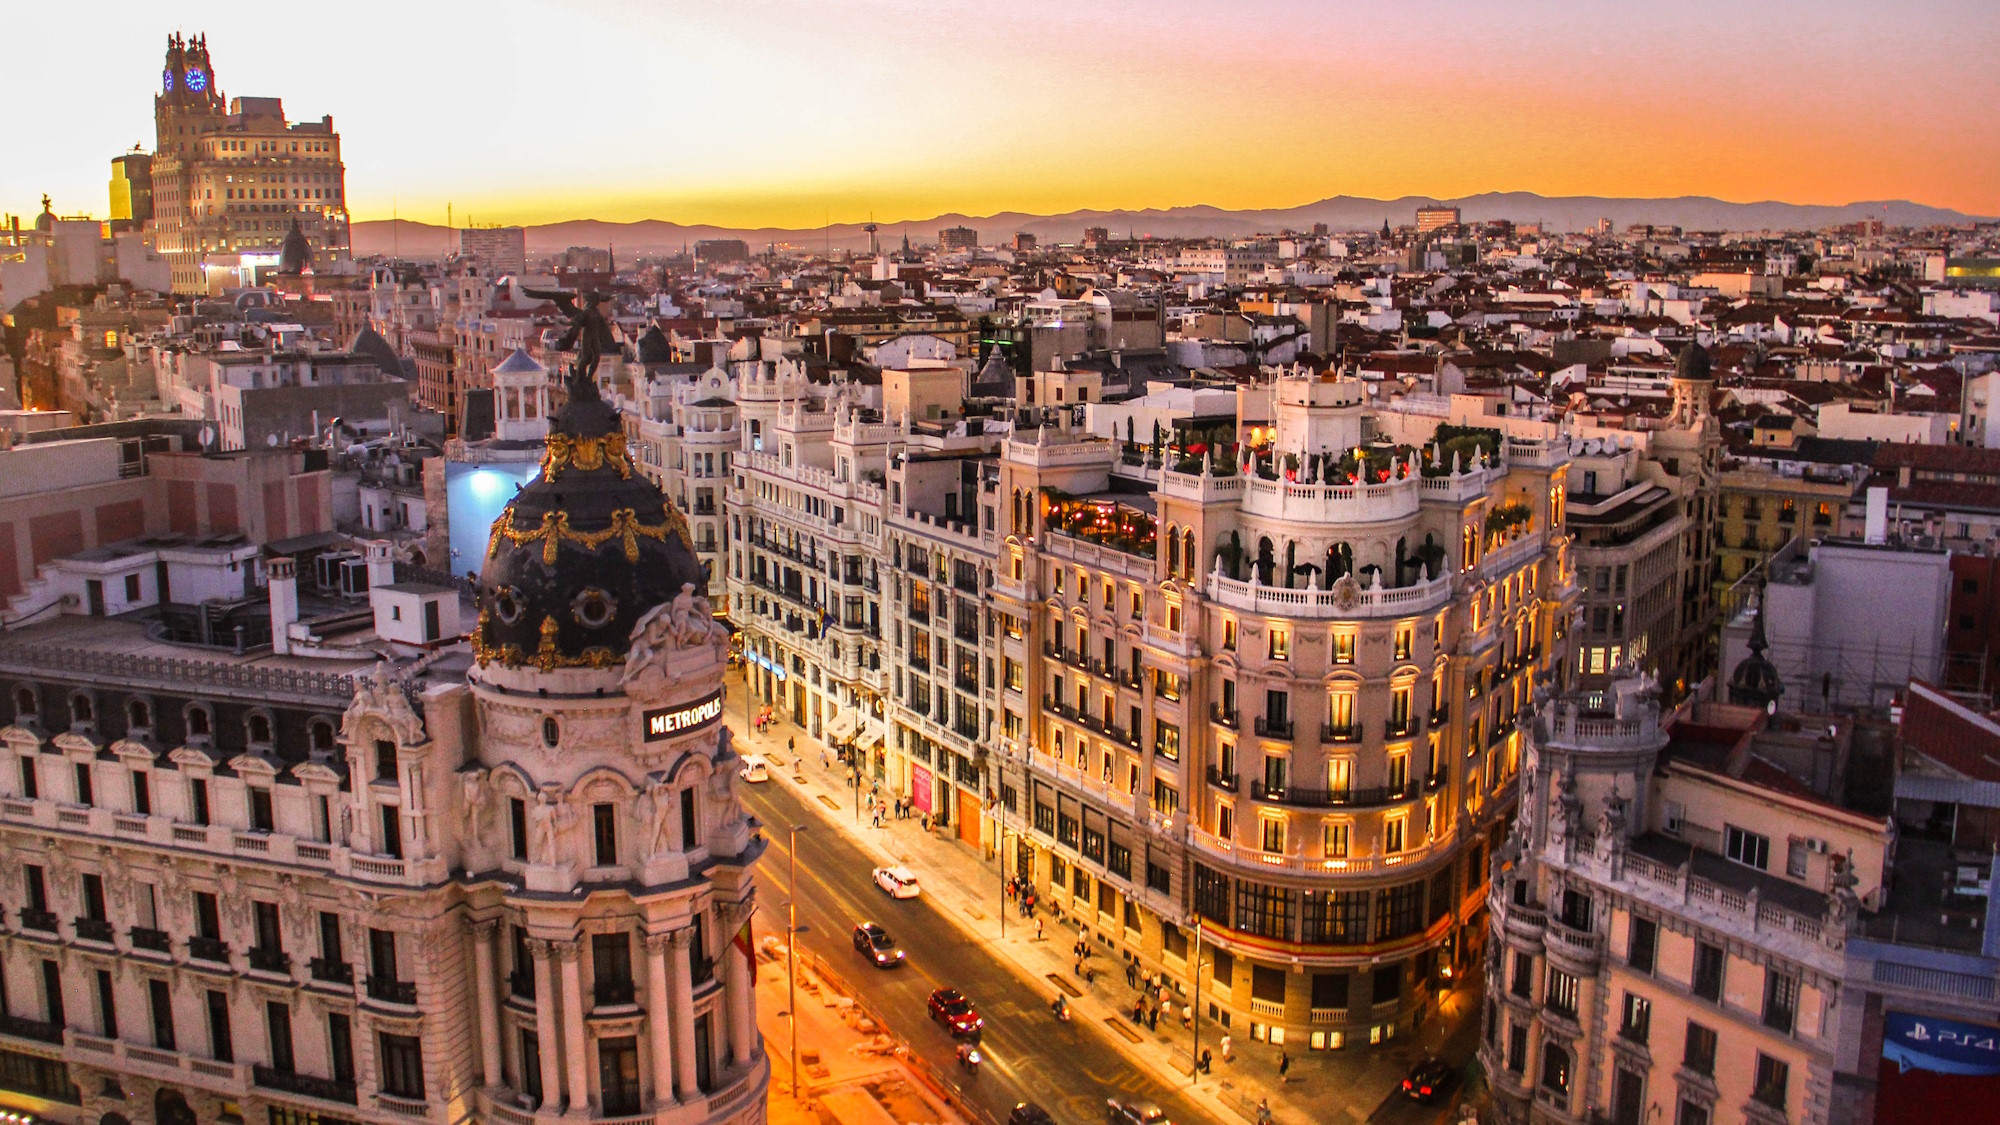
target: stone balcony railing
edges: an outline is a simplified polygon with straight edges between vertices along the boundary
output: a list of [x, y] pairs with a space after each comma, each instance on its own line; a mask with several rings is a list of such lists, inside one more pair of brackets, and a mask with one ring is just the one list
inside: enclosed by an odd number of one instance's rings
[[1452, 577], [1448, 574], [1400, 588], [1366, 587], [1356, 590], [1289, 589], [1227, 578], [1218, 571], [1208, 575], [1207, 595], [1220, 604], [1245, 611], [1301, 618], [1362, 618], [1415, 615], [1444, 604], [1451, 597]]
[[357, 853], [346, 845], [212, 824], [202, 825], [179, 822], [161, 815], [138, 815], [99, 807], [77, 809], [46, 799], [31, 800], [0, 797], [0, 829], [9, 826], [58, 829], [130, 843], [318, 870], [334, 876], [401, 885], [422, 885], [445, 877], [442, 857], [402, 858]]
[[229, 660], [169, 657], [78, 649], [40, 644], [31, 646], [12, 644], [0, 647], [0, 672], [34, 676], [68, 673], [93, 680], [116, 681], [124, 685], [179, 692], [201, 687], [216, 695], [259, 699], [288, 698], [342, 709], [353, 698], [356, 681], [354, 675], [308, 669], [262, 666]]

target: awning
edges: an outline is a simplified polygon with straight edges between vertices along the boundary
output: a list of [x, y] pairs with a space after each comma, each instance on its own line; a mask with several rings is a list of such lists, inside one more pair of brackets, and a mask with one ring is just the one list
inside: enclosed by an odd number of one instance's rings
[[878, 723], [868, 722], [863, 725], [860, 735], [857, 741], [860, 746], [865, 749], [871, 749], [883, 745], [886, 740], [885, 732]]
[[855, 733], [858, 717], [856, 713], [850, 710], [841, 712], [824, 727], [824, 738], [828, 741], [838, 743], [846, 740]]
[[2000, 808], [2000, 782], [1922, 775], [1906, 774], [1895, 779], [1894, 796], [1899, 800], [1917, 800], [1985, 808]]

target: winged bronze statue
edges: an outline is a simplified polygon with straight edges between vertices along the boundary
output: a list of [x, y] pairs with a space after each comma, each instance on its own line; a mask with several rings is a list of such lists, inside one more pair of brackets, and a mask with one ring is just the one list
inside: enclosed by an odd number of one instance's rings
[[609, 321], [598, 307], [610, 298], [600, 291], [542, 290], [524, 287], [522, 291], [529, 297], [551, 301], [569, 322], [569, 328], [557, 342], [558, 351], [576, 350], [569, 376], [569, 390], [573, 399], [586, 387], [593, 396], [596, 390], [595, 373], [604, 351], [617, 346]]

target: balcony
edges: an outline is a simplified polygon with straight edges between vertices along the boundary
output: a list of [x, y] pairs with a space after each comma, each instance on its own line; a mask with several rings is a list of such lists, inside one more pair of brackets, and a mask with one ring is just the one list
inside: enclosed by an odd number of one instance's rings
[[111, 924], [106, 920], [80, 916], [74, 919], [75, 936], [80, 940], [94, 941], [109, 944], [113, 941], [114, 930]]
[[1210, 710], [1210, 717], [1212, 722], [1232, 730], [1240, 730], [1240, 716], [1234, 709], [1226, 710], [1219, 705], [1212, 704]]
[[248, 952], [249, 967], [255, 970], [282, 975], [291, 975], [291, 960], [288, 954], [279, 949], [254, 946]]
[[1235, 773], [1225, 773], [1211, 764], [1206, 771], [1207, 782], [1211, 785], [1232, 792], [1238, 791], [1240, 784], [1240, 778]]
[[0, 1014], [0, 1033], [41, 1042], [59, 1045], [64, 1042], [64, 1028], [57, 1024], [4, 1014]]
[[1361, 728], [1359, 724], [1350, 722], [1345, 724], [1322, 723], [1320, 730], [1321, 741], [1327, 743], [1352, 743], [1361, 741]]
[[23, 929], [40, 931], [52, 934], [59, 933], [59, 923], [56, 915], [50, 911], [25, 907], [20, 909], [19, 916]]
[[595, 1004], [601, 1007], [624, 1006], [632, 1005], [635, 1001], [635, 993], [634, 982], [629, 979], [598, 979], [593, 986], [593, 995]]
[[309, 972], [313, 980], [351, 986], [354, 978], [353, 965], [344, 961], [320, 957], [309, 960]]
[[1265, 716], [1257, 718], [1254, 722], [1254, 733], [1260, 737], [1283, 738], [1292, 738], [1294, 725], [1290, 719]]
[[1385, 738], [1392, 739], [1408, 738], [1415, 733], [1416, 725], [1412, 719], [1406, 716], [1402, 718], [1391, 718], [1385, 721], [1384, 730]]
[[136, 950], [144, 950], [165, 954], [171, 954], [171, 939], [169, 934], [162, 930], [146, 927], [135, 926], [128, 931], [132, 946]]
[[414, 1006], [417, 1002], [417, 990], [415, 982], [398, 980], [371, 975], [366, 980], [367, 994], [369, 998], [379, 1001], [409, 1006]]
[[1258, 780], [1252, 784], [1253, 799], [1275, 803], [1309, 808], [1342, 807], [1362, 808], [1383, 806], [1409, 799], [1416, 794], [1413, 786], [1336, 790], [1295, 786], [1271, 787]]
[[223, 964], [227, 964], [229, 960], [229, 944], [221, 939], [199, 936], [194, 936], [187, 939], [190, 958]]
[[252, 1074], [254, 1085], [296, 1095], [352, 1105], [358, 1104], [356, 1083], [280, 1070], [261, 1064], [252, 1064]]

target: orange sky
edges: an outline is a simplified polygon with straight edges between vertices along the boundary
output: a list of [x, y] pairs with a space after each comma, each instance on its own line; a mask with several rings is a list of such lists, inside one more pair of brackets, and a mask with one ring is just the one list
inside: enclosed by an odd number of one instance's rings
[[[1999, 6], [1990, 2], [1610, 2], [1399, 0], [1395, 3], [1094, 3], [847, 0], [837, 3], [498, 0], [478, 5], [345, 2], [337, 19], [195, 1], [173, 7], [181, 31], [207, 31], [221, 88], [230, 95], [282, 95], [293, 118], [332, 114], [343, 136], [355, 218], [405, 217], [529, 223], [580, 217], [811, 227], [832, 221], [1204, 203], [1233, 208], [1289, 206], [1332, 195], [1449, 197], [1488, 190], [1833, 203], [1889, 197], [2000, 215]], [[0, 161], [0, 208], [31, 214], [46, 189], [60, 211], [104, 214], [107, 159], [150, 134], [167, 12], [121, 0], [97, 20], [109, 32], [82, 40], [63, 11], [40, 6], [10, 16], [17, 42], [44, 42], [0, 74], [0, 102], [20, 106], [64, 89], [62, 126], [11, 141], [36, 157]]]

